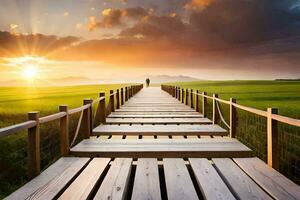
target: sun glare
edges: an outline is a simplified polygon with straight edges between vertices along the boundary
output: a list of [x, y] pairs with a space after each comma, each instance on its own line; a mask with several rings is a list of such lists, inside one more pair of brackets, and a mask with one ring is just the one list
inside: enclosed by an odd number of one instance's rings
[[25, 79], [27, 79], [32, 80], [36, 78], [37, 76], [38, 71], [36, 66], [31, 64], [27, 65], [24, 65], [23, 68], [22, 74]]

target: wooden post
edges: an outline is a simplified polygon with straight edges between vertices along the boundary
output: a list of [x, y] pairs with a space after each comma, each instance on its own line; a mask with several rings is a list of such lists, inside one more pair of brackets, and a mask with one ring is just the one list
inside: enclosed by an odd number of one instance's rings
[[117, 89], [116, 98], [116, 108], [119, 109], [120, 109], [120, 96], [119, 89]]
[[277, 170], [279, 169], [279, 157], [278, 138], [278, 123], [277, 121], [272, 119], [272, 114], [278, 114], [278, 109], [276, 108], [268, 108], [267, 111], [267, 162], [269, 166]]
[[115, 106], [114, 97], [113, 93], [115, 92], [112, 90], [110, 90], [110, 100], [111, 112], [114, 112], [115, 110]]
[[177, 85], [174, 89], [175, 93], [175, 98], [177, 98]]
[[63, 156], [67, 156], [69, 153], [69, 123], [68, 106], [66, 105], [60, 105], [59, 107], [59, 111], [62, 112], [66, 112], [66, 115], [64, 117], [60, 118], [60, 147], [61, 155]]
[[182, 100], [181, 99], [181, 90], [179, 86], [178, 88], [178, 101]]
[[188, 105], [188, 98], [189, 96], [188, 89], [186, 89], [186, 95], [185, 100], [185, 104]]
[[128, 87], [125, 87], [125, 101], [128, 101]]
[[37, 125], [33, 127], [28, 129], [28, 172], [29, 178], [33, 178], [39, 174], [40, 172], [40, 133], [39, 116], [39, 112], [29, 112], [28, 115], [28, 120], [32, 120], [36, 121]]
[[[87, 139], [90, 137], [92, 126], [90, 118], [91, 117], [90, 112], [90, 108], [86, 108], [88, 109], [83, 110], [82, 127], [84, 138]], [[90, 99], [84, 99], [83, 101], [83, 105], [91, 104], [92, 102], [92, 100]]]
[[121, 105], [124, 105], [124, 91], [122, 87], [121, 90]]
[[[99, 111], [99, 123], [103, 123], [102, 124], [106, 123], [106, 111], [105, 98], [103, 100], [99, 101], [98, 109]], [[105, 93], [106, 92], [100, 92], [99, 96], [101, 97], [105, 97]]]
[[236, 103], [236, 99], [232, 98], [230, 98], [230, 136], [231, 138], [235, 138], [236, 136], [236, 127], [237, 123], [236, 108], [234, 105], [233, 107], [233, 103]]
[[181, 102], [184, 103], [184, 89], [182, 87], [182, 95]]
[[202, 92], [202, 111], [203, 117], [206, 117], [207, 116], [206, 112], [207, 104], [207, 98], [204, 96], [207, 95], [207, 92]]
[[195, 97], [196, 101], [195, 99], [196, 112], [199, 112], [199, 92], [200, 91], [196, 90], [196, 99]]
[[218, 121], [218, 115], [217, 108], [216, 105], [217, 107], [216, 103], [217, 103], [215, 99], [216, 98], [219, 96], [217, 94], [213, 94], [213, 124], [216, 124]]
[[193, 89], [191, 89], [190, 92], [190, 104], [191, 108], [194, 108], [194, 101], [193, 94], [194, 96], [193, 92]]

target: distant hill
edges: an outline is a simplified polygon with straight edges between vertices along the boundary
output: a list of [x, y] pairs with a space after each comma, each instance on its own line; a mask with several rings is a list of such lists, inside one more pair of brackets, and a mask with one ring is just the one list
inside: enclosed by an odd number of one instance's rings
[[201, 80], [193, 77], [187, 76], [179, 76], [161, 75], [148, 75], [150, 76], [144, 75], [146, 76], [140, 76], [133, 80], [135, 82], [144, 82], [146, 78], [149, 78], [152, 84], [153, 83], [157, 83], [174, 82], [188, 82], [193, 81], [197, 81]]

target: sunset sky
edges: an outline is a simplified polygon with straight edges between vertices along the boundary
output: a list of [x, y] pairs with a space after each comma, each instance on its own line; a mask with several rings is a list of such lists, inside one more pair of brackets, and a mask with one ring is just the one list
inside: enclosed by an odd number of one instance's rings
[[93, 0], [0, 0], [0, 81], [24, 79], [53, 80], [69, 77], [83, 77], [100, 80], [127, 80], [146, 75], [182, 75], [195, 77], [201, 79], [263, 79], [286, 78], [300, 78], [300, 0], [113, 0], [109, 1]]

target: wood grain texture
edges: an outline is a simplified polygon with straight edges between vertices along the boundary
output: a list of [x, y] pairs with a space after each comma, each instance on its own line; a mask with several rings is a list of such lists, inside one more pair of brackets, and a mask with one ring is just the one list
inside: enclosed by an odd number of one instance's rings
[[193, 172], [194, 173], [199, 187], [201, 191], [204, 198], [205, 199], [211, 199], [226, 200], [235, 199], [234, 197], [228, 188], [212, 165], [207, 159], [203, 158], [189, 158], [189, 161], [191, 165]]
[[261, 160], [255, 157], [256, 158], [235, 158], [234, 160], [250, 177], [274, 198], [277, 199], [293, 200], [300, 199], [300, 187], [284, 176], [277, 171], [270, 167]]
[[220, 158], [229, 157], [247, 157], [251, 156], [252, 152], [250, 149], [235, 139], [227, 138], [229, 139], [217, 138], [213, 139], [209, 138], [207, 139], [192, 140], [182, 139], [141, 139], [101, 140], [91, 139], [84, 140], [72, 148], [71, 153], [78, 156], [98, 156], [105, 157], [109, 156], [116, 157], [187, 157], [222, 157]]
[[96, 200], [109, 200], [118, 200], [125, 199], [128, 187], [129, 177], [131, 169], [132, 161], [134, 161], [130, 158], [116, 158], [113, 162], [99, 189], [96, 194], [94, 198]]
[[159, 200], [161, 199], [161, 195], [159, 179], [158, 166], [157, 159], [153, 158], [139, 158], [137, 162], [137, 167], [134, 182], [132, 196], [132, 200]]
[[165, 178], [167, 193], [168, 199], [177, 200], [198, 200], [198, 197], [190, 176], [183, 159], [165, 158], [164, 160], [163, 158], [164, 166], [163, 164], [164, 170]]
[[212, 159], [218, 170], [221, 173], [229, 187], [233, 189], [232, 190], [235, 196], [236, 196], [240, 199], [262, 199], [267, 200], [272, 198], [266, 193], [244, 172], [230, 159], [228, 158], [215, 158], [213, 159]]
[[207, 118], [200, 118], [202, 117], [196, 118], [152, 118], [148, 117], [150, 118], [107, 118], [106, 121], [109, 124], [210, 124], [213, 122]]
[[227, 131], [219, 126], [220, 125], [172, 125], [174, 124], [166, 125], [149, 125], [151, 124], [139, 125], [140, 124], [128, 125], [122, 124], [120, 125], [101, 125], [95, 128], [94, 127], [93, 134], [95, 135], [99, 134], [103, 135], [112, 134], [110, 135], [117, 134], [122, 135], [139, 134], [146, 135], [146, 134], [150, 135], [157, 134], [163, 134], [176, 135], [180, 134], [199, 135], [228, 135]]
[[61, 190], [77, 173], [84, 165], [88, 162], [89, 158], [82, 158], [66, 157], [61, 158], [49, 167], [43, 172], [38, 176], [10, 195], [6, 199], [16, 200], [17, 199], [50, 199], [55, 197]]
[[68, 199], [77, 200], [83, 200], [88, 199], [97, 182], [111, 159], [109, 158], [94, 158], [83, 171], [76, 179], [64, 192], [59, 198], [61, 200], [70, 200]]

